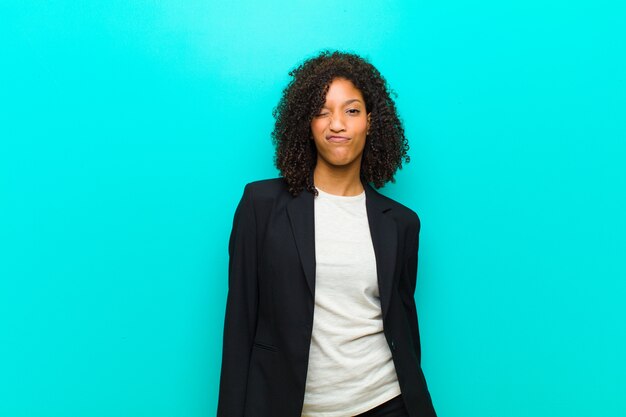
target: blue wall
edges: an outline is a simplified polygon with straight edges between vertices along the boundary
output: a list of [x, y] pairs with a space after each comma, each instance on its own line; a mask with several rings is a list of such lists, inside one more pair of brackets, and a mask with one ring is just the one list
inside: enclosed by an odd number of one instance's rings
[[232, 215], [246, 182], [277, 175], [272, 165], [271, 112], [294, 64], [324, 47], [351, 50], [370, 58], [398, 93], [397, 102], [410, 140], [412, 160], [383, 191], [416, 210], [423, 221], [418, 292], [424, 368], [440, 417], [577, 417], [626, 415], [626, 9], [622, 1], [550, 1], [339, 2], [99, 1], [0, 1], [0, 334], [0, 417], [166, 417], [215, 415], [226, 287], [227, 243]]

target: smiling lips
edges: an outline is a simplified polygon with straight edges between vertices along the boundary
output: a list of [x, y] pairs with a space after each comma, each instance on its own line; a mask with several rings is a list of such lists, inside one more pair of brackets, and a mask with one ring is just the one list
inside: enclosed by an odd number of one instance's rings
[[328, 135], [330, 136], [326, 136], [327, 141], [331, 142], [332, 143], [345, 143], [349, 141], [351, 139], [349, 138], [344, 136], [334, 135]]

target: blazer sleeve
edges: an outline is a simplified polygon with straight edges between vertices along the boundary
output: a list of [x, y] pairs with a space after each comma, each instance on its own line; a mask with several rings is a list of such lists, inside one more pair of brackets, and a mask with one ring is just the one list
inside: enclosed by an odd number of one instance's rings
[[411, 336], [413, 343], [414, 351], [418, 364], [421, 364], [421, 349], [417, 311], [414, 295], [416, 289], [418, 262], [420, 224], [419, 217], [415, 216], [415, 222], [409, 229], [409, 235], [408, 239], [409, 245], [409, 249], [405, 264], [403, 277], [404, 281], [402, 294], [411, 331]]
[[229, 257], [228, 290], [224, 327], [222, 362], [217, 417], [242, 417], [244, 413], [249, 364], [256, 326], [258, 301], [256, 223], [251, 187], [247, 184], [240, 202], [236, 210], [229, 242]]

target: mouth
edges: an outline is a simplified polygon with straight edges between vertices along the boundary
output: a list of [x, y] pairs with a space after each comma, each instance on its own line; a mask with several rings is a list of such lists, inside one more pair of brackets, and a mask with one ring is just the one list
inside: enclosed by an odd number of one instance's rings
[[336, 135], [330, 135], [326, 136], [327, 141], [331, 142], [332, 143], [344, 143], [350, 141], [350, 138], [348, 137]]

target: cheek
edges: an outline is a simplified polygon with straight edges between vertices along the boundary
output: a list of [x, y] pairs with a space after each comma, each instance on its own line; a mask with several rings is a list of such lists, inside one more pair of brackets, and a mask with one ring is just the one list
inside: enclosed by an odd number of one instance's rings
[[360, 120], [358, 124], [355, 125], [355, 131], [361, 134], [365, 135], [367, 131], [368, 127], [367, 126], [367, 119], [362, 119], [364, 120]]
[[316, 120], [311, 123], [311, 130], [313, 134], [314, 137], [324, 134], [325, 129], [325, 125], [323, 120]]

